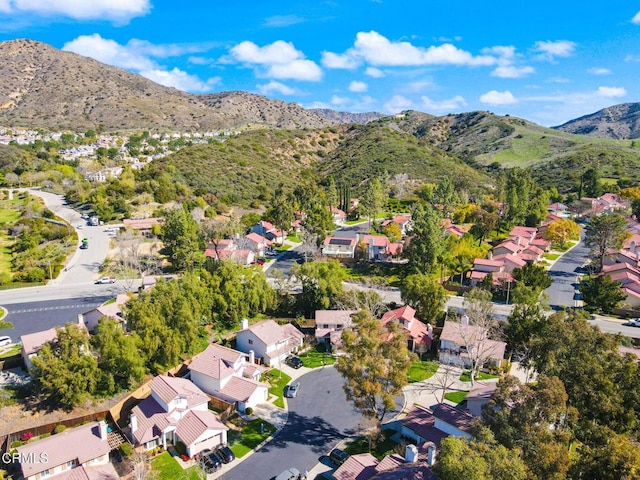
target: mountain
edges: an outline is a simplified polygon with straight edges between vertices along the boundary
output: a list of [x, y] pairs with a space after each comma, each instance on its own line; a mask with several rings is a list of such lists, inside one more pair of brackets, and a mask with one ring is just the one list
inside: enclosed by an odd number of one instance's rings
[[362, 124], [377, 120], [385, 116], [384, 114], [377, 112], [369, 112], [359, 113], [341, 112], [328, 109], [310, 109], [308, 110], [322, 117], [341, 124], [349, 124], [351, 123]]
[[553, 128], [562, 131], [571, 133], [603, 138], [618, 139], [633, 139], [640, 138], [640, 103], [625, 103], [606, 108], [592, 114], [575, 119]]
[[194, 95], [159, 85], [143, 77], [76, 54], [58, 50], [46, 44], [30, 40], [11, 40], [0, 44], [0, 125], [33, 128], [83, 130], [91, 128], [109, 131], [128, 129], [152, 129], [195, 130], [264, 126], [284, 128], [317, 128], [338, 123], [308, 111], [297, 105], [243, 92], [231, 92], [208, 95]]

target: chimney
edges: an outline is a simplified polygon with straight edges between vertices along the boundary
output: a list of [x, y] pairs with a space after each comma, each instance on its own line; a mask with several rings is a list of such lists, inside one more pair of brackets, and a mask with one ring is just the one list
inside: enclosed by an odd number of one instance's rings
[[254, 364], [255, 362], [255, 352], [252, 350], [250, 350], [249, 353], [249, 362], [250, 364]]
[[491, 250], [488, 254], [488, 259], [491, 260], [493, 259], [493, 254]]
[[134, 412], [132, 411], [129, 416], [131, 433], [134, 434], [137, 429], [137, 419]]
[[468, 315], [465, 314], [461, 316], [461, 324], [464, 325], [469, 325], [469, 320], [470, 320]]
[[436, 450], [435, 445], [432, 444], [431, 443], [427, 449], [427, 463], [429, 466], [433, 466], [435, 462], [436, 456]]
[[245, 330], [249, 328], [249, 323], [248, 319], [244, 318], [241, 321], [241, 330]]
[[105, 421], [100, 421], [99, 424], [99, 428], [100, 438], [103, 440], [107, 440], [107, 426]]
[[433, 327], [431, 323], [427, 324], [427, 334], [429, 338], [433, 339]]
[[418, 459], [418, 450], [416, 446], [412, 444], [410, 444], [406, 446], [405, 453], [405, 461], [409, 463], [415, 463]]

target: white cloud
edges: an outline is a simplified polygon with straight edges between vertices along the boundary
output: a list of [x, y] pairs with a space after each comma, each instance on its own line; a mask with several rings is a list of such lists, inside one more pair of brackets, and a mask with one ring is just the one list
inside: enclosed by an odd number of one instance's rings
[[256, 85], [259, 92], [265, 95], [275, 93], [283, 95], [293, 95], [299, 93], [297, 90], [279, 82], [275, 81], [271, 81], [266, 84]]
[[204, 82], [194, 75], [191, 75], [177, 68], [170, 70], [156, 69], [138, 72], [141, 75], [157, 83], [168, 87], [172, 87], [182, 91], [195, 92], [210, 92], [213, 86], [220, 82], [221, 78], [217, 77], [211, 78]]
[[337, 106], [344, 106], [350, 103], [351, 99], [347, 97], [341, 97], [337, 95], [333, 95], [331, 99], [331, 104]]
[[352, 81], [349, 85], [349, 90], [352, 92], [365, 92], [368, 90], [368, 86], [365, 82], [359, 81]]
[[401, 95], [395, 95], [383, 105], [383, 110], [388, 113], [398, 113], [402, 111], [414, 108], [413, 102], [409, 99]]
[[62, 49], [95, 59], [103, 63], [133, 71], [159, 84], [191, 92], [206, 92], [211, 90], [212, 86], [220, 82], [220, 77], [215, 77], [204, 81], [197, 77], [177, 68], [169, 69], [159, 64], [152, 57], [164, 58], [171, 56], [177, 56], [204, 48], [200, 46], [155, 45], [143, 40], [132, 39], [126, 45], [122, 45], [113, 40], [104, 38], [97, 34], [80, 36], [64, 45]]
[[613, 72], [609, 69], [605, 68], [591, 68], [587, 70], [587, 72], [593, 75], [609, 75]]
[[375, 66], [407, 66], [430, 65], [492, 65], [497, 63], [496, 58], [487, 55], [475, 56], [448, 43], [437, 46], [421, 47], [402, 41], [391, 41], [375, 31], [368, 32], [358, 32], [353, 46], [344, 53], [340, 54], [329, 52], [323, 52], [323, 65], [329, 68], [353, 68], [363, 63]]
[[467, 105], [465, 100], [462, 96], [458, 95], [450, 99], [447, 99], [439, 101], [432, 100], [432, 99], [426, 96], [422, 96], [421, 100], [423, 108], [427, 111], [450, 111], [457, 110]]
[[2, 0], [0, 10], [6, 11], [30, 13], [43, 16], [54, 15], [59, 15], [81, 20], [99, 19], [122, 23], [126, 23], [133, 18], [146, 15], [151, 9], [150, 0], [23, 0]]
[[515, 46], [494, 46], [492, 47], [484, 48], [481, 52], [487, 55], [495, 55], [503, 59], [510, 59], [514, 58], [515, 54]]
[[640, 24], [640, 11], [632, 18], [631, 22], [635, 24]]
[[539, 41], [534, 44], [533, 50], [539, 53], [538, 58], [552, 61], [557, 57], [568, 57], [572, 55], [575, 49], [576, 45], [573, 41], [561, 40], [559, 41]]
[[381, 70], [377, 68], [373, 67], [370, 67], [366, 68], [365, 73], [366, 75], [375, 78], [381, 78], [385, 76], [384, 72]]
[[270, 28], [279, 28], [293, 25], [302, 23], [306, 20], [302, 17], [297, 15], [278, 15], [266, 18], [263, 25]]
[[269, 78], [302, 80], [307, 81], [319, 81], [322, 77], [322, 71], [316, 63], [305, 58], [304, 54], [296, 49], [292, 43], [279, 40], [268, 45], [261, 47], [250, 41], [245, 41], [233, 47], [230, 51], [231, 58], [240, 63], [262, 67], [256, 74]]
[[626, 89], [619, 87], [608, 87], [600, 86], [597, 91], [597, 95], [603, 97], [610, 98], [614, 98], [623, 97], [627, 95]]
[[496, 69], [491, 72], [491, 76], [502, 78], [521, 78], [526, 76], [535, 72], [535, 68], [528, 66], [518, 67], [511, 65], [497, 66]]
[[510, 91], [499, 92], [495, 90], [492, 90], [480, 96], [480, 101], [485, 104], [492, 105], [507, 105], [517, 103], [516, 99]]

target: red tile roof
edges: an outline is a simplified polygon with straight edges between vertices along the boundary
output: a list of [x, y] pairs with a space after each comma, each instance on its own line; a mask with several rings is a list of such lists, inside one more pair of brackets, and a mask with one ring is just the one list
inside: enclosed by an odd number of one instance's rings
[[220, 422], [210, 410], [202, 411], [191, 410], [179, 421], [176, 432], [181, 441], [186, 445], [190, 445], [208, 430], [215, 430], [219, 431], [228, 430], [228, 428]]
[[379, 461], [374, 456], [369, 453], [351, 455], [333, 474], [333, 478], [336, 480], [367, 480], [377, 473], [375, 468]]
[[168, 404], [173, 400], [179, 397], [186, 397], [188, 408], [193, 406], [208, 402], [208, 396], [199, 388], [189, 380], [182, 378], [159, 375], [152, 380], [149, 385], [150, 389], [164, 402]]
[[221, 396], [228, 400], [244, 402], [248, 400], [255, 391], [260, 387], [269, 388], [266, 384], [261, 383], [254, 380], [236, 376], [233, 376], [222, 389], [214, 394], [214, 396]]
[[244, 358], [244, 354], [238, 351], [216, 344], [211, 344], [202, 352], [194, 357], [188, 368], [193, 371], [201, 373], [215, 379], [223, 379], [235, 373], [234, 366], [235, 362], [240, 358]]

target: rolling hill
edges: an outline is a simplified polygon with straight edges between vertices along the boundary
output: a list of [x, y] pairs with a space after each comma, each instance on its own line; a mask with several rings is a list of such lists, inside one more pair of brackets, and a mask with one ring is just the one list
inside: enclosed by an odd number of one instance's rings
[[553, 128], [565, 132], [602, 138], [619, 139], [635, 139], [640, 138], [640, 103], [625, 103], [606, 108], [592, 114], [575, 119]]

